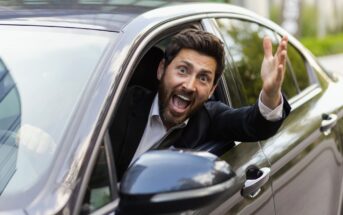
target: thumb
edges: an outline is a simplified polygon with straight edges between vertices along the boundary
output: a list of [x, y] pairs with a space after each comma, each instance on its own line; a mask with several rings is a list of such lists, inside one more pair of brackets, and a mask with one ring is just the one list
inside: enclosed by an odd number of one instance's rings
[[267, 36], [265, 36], [263, 40], [264, 56], [266, 58], [272, 57], [272, 46], [271, 39]]

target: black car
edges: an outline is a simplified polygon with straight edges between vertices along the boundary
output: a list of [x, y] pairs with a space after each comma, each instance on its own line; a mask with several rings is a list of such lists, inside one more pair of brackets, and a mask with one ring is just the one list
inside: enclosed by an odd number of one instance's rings
[[[23, 0], [23, 1], [0, 1], [0, 214], [212, 214], [340, 214], [342, 205], [343, 159], [343, 87], [342, 80], [324, 70], [306, 48], [284, 30], [270, 21], [242, 8], [226, 4], [206, 3], [170, 3], [163, 1], [93, 1]], [[270, 37], [275, 48], [284, 34], [289, 36], [287, 70], [283, 90], [293, 110], [276, 135], [265, 141], [244, 143], [240, 142], [208, 143], [199, 148], [186, 150], [173, 149], [150, 151], [144, 154], [130, 166], [121, 181], [117, 180], [112, 148], [116, 140], [107, 133], [125, 92], [129, 86], [139, 85], [155, 91], [157, 86], [156, 69], [171, 36], [186, 28], [199, 28], [217, 35], [226, 45], [226, 67], [213, 98], [235, 108], [255, 103], [261, 88], [260, 67], [263, 57], [262, 39], [266, 34]]]

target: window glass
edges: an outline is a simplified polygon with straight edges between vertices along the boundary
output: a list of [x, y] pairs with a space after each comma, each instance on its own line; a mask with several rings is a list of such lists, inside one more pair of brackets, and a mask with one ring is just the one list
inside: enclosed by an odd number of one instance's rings
[[300, 91], [305, 89], [306, 88], [310, 85], [310, 81], [305, 63], [305, 61], [303, 57], [295, 47], [291, 44], [289, 44], [288, 47], [288, 56], [291, 66], [291, 68], [290, 68], [295, 75], [295, 76], [297, 83], [297, 87], [298, 85]]
[[[233, 73], [235, 72], [235, 66], [229, 63], [230, 62], [226, 60], [224, 69], [223, 73], [224, 77], [224, 81], [226, 82], [227, 87], [230, 94], [230, 98], [229, 98], [231, 103], [229, 104], [233, 107], [238, 107], [242, 106], [242, 101], [241, 97], [242, 92], [239, 91], [241, 82], [237, 82]], [[231, 58], [231, 56], [227, 55], [226, 56], [227, 58]], [[225, 102], [225, 99], [223, 99], [221, 100]]]
[[107, 162], [105, 148], [104, 144], [102, 144], [98, 155], [97, 160], [92, 173], [86, 192], [81, 210], [81, 214], [87, 214], [103, 206], [112, 201], [113, 197], [113, 193], [111, 193], [111, 187], [109, 166]]
[[274, 47], [278, 43], [273, 33], [273, 32], [254, 23], [247, 22], [239, 20], [222, 18], [224, 19], [218, 19], [218, 25], [231, 54], [235, 65], [239, 73], [243, 88], [242, 89], [245, 96], [246, 103], [249, 104], [255, 103], [259, 95], [262, 86], [262, 82], [260, 76], [260, 67], [264, 56], [262, 40], [264, 36], [268, 35], [272, 39]]
[[[259, 96], [260, 91], [262, 88], [262, 81], [260, 75], [260, 70], [264, 55], [263, 44], [263, 38], [266, 36], [271, 37], [274, 53], [279, 43], [279, 40], [273, 31], [263, 26], [250, 22], [234, 19], [223, 18], [217, 20], [218, 25], [221, 32], [227, 45], [233, 61], [238, 72], [238, 78], [237, 82], [240, 83], [244, 100], [243, 105], [251, 104], [255, 103]], [[296, 94], [296, 90], [294, 90], [294, 81], [291, 75], [285, 76], [284, 89], [286, 96], [290, 97]]]
[[282, 85], [282, 90], [287, 99], [288, 99], [296, 95], [300, 92], [300, 90], [296, 81], [296, 78], [290, 67], [290, 65], [289, 60], [286, 64], [286, 73], [284, 78], [283, 87]]
[[[0, 205], [7, 196], [12, 197], [16, 195], [22, 196], [23, 193], [31, 189], [49, 171], [49, 167], [54, 161], [54, 156], [59, 150], [63, 144], [70, 144], [63, 141], [64, 135], [71, 121], [85, 89], [110, 41], [116, 39], [116, 33], [101, 32], [88, 30], [43, 27], [17, 26], [0, 26], [0, 56], [1, 60], [0, 69], [0, 129], [3, 133], [12, 134], [11, 153], [7, 143], [0, 141], [0, 173], [6, 172], [6, 179], [0, 178]], [[16, 169], [12, 175], [10, 169]]]

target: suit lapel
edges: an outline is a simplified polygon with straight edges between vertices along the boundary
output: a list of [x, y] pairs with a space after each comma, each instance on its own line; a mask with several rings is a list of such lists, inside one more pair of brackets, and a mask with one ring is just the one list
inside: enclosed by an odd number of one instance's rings
[[126, 130], [125, 139], [125, 145], [123, 148], [121, 155], [125, 157], [121, 157], [121, 161], [126, 168], [129, 165], [140, 142], [142, 136], [144, 132], [151, 106], [154, 98], [154, 94], [145, 92], [143, 93], [137, 93], [140, 95], [135, 95], [134, 102], [132, 107], [133, 109], [128, 119], [128, 125]]

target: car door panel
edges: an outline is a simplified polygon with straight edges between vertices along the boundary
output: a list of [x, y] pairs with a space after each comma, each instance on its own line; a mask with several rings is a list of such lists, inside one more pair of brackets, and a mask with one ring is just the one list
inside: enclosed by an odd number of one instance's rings
[[220, 214], [274, 214], [274, 207], [272, 195], [271, 182], [270, 180], [260, 188], [262, 189], [255, 198], [247, 198], [242, 196], [241, 192], [245, 182], [246, 182], [246, 171], [252, 164], [258, 168], [269, 167], [269, 163], [260, 147], [259, 143], [255, 142], [256, 143], [238, 143], [232, 148], [221, 156], [220, 158], [228, 163], [235, 172], [235, 184], [227, 190], [215, 203], [210, 205], [195, 213], [196, 214], [213, 214], [211, 215]]
[[321, 111], [316, 111], [315, 105], [320, 95], [314, 98], [292, 112], [291, 116], [286, 121], [278, 134], [269, 140], [262, 143], [263, 150], [272, 163], [273, 187], [277, 214], [337, 214], [339, 206], [339, 198], [341, 189], [342, 169], [342, 159], [339, 140], [335, 132], [325, 136], [319, 129], [321, 122]]
[[[293, 74], [285, 78], [289, 78], [283, 89], [288, 95], [293, 110], [276, 135], [266, 141], [261, 142], [262, 149], [271, 164], [271, 174], [276, 214], [337, 214], [340, 210], [342, 171], [341, 134], [338, 130], [338, 126], [333, 127], [331, 133], [325, 134], [320, 130], [323, 120], [321, 115], [325, 114], [337, 113], [337, 108], [342, 106], [341, 101], [334, 104], [326, 95], [331, 95], [335, 92], [327, 92], [328, 80], [315, 74], [312, 65], [308, 64], [301, 54], [294, 56], [289, 57], [288, 73]], [[238, 72], [237, 82], [242, 82], [243, 87], [239, 89], [244, 93], [242, 100], [250, 104], [258, 94], [253, 89], [261, 89], [261, 85], [256, 88], [254, 79], [259, 79], [257, 70], [253, 73], [257, 59], [262, 59], [259, 55], [263, 55], [263, 50], [256, 51], [250, 44], [256, 44], [261, 42], [263, 35], [270, 35], [268, 28], [251, 20], [229, 18], [218, 24], [219, 30], [223, 36]], [[298, 50], [292, 45], [293, 38], [290, 39], [290, 53], [296, 54]], [[297, 84], [297, 89], [292, 89]], [[261, 40], [257, 41], [258, 36]]]
[[[264, 150], [271, 162], [273, 171], [273, 185], [276, 210], [278, 214], [340, 214], [342, 167], [341, 141], [338, 126], [336, 126], [336, 119], [328, 119], [330, 114], [334, 114], [342, 107], [342, 103], [331, 97], [338, 92], [338, 89], [333, 89], [331, 81], [325, 77], [322, 73], [315, 69], [317, 65], [310, 64], [308, 60], [300, 54], [300, 50], [291, 43], [289, 47], [290, 52], [289, 55], [291, 69], [297, 78], [297, 82], [300, 87], [301, 92], [295, 97], [290, 99], [293, 110], [291, 116], [286, 121], [280, 131], [276, 136], [262, 144]], [[301, 66], [300, 61], [303, 65], [304, 71], [300, 71]], [[291, 209], [284, 205], [292, 205]], [[325, 123], [327, 131], [323, 130]], [[292, 58], [295, 54], [299, 57]], [[308, 84], [305, 82], [309, 80]]]

